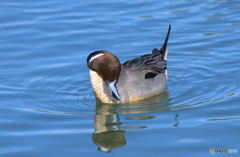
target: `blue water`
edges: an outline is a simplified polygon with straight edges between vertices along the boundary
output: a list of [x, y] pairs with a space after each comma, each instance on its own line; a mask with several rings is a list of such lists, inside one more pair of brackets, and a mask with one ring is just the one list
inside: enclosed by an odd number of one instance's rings
[[[240, 122], [240, 52], [240, 2], [236, 0], [172, 0], [168, 1], [146, 0], [127, 1], [123, 0], [95, 0], [81, 1], [45, 0], [41, 1], [27, 0], [2, 0], [0, 7], [0, 157], [48, 157], [56, 156], [60, 157], [91, 156], [132, 156], [145, 157], [174, 156], [212, 156], [210, 149], [231, 149], [238, 150], [238, 153], [217, 153], [213, 156], [239, 156], [240, 148]], [[153, 48], [161, 46], [167, 32], [168, 24], [172, 24], [172, 31], [169, 43], [168, 71], [169, 75], [168, 88], [166, 92], [160, 95], [161, 99], [148, 101], [132, 105], [111, 105], [97, 104], [90, 84], [86, 58], [92, 51], [103, 49], [111, 51], [117, 55], [122, 62], [150, 52]]]

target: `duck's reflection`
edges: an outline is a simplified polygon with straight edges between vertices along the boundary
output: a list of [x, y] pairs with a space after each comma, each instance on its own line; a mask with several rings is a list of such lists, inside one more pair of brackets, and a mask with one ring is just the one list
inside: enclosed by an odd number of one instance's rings
[[[96, 106], [96, 112], [94, 120], [94, 126], [95, 130], [93, 134], [93, 142], [98, 146], [98, 150], [104, 152], [110, 152], [112, 149], [124, 146], [127, 143], [126, 138], [124, 134], [126, 129], [141, 129], [146, 127], [144, 126], [138, 126], [130, 127], [132, 126], [127, 127], [123, 127], [119, 126], [121, 125], [119, 114], [125, 114], [146, 113], [156, 111], [164, 110], [167, 108], [160, 108], [159, 101], [160, 100], [168, 98], [168, 96], [166, 93], [152, 99], [151, 98], [151, 102], [138, 104], [124, 105], [113, 105], [97, 103]], [[155, 117], [153, 116], [134, 116], [132, 117], [126, 118], [126, 120], [130, 119], [134, 120], [138, 120], [151, 119]], [[156, 101], [158, 102], [156, 105]]]
[[112, 149], [123, 146], [126, 144], [126, 139], [124, 135], [125, 131], [121, 130], [120, 128], [120, 124], [121, 124], [119, 120], [120, 120], [118, 114], [113, 112], [111, 114], [111, 108], [109, 105], [101, 104], [97, 104], [96, 115], [95, 114], [94, 125], [95, 131], [93, 135], [93, 140], [96, 145], [98, 145], [98, 150], [101, 151], [106, 152], [110, 152]]

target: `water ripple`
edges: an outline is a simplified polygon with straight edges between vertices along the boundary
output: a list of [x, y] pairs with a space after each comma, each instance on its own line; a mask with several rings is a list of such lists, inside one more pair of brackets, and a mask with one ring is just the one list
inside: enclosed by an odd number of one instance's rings
[[[189, 153], [207, 156], [211, 147], [218, 147], [222, 143], [232, 148], [237, 148], [238, 141], [239, 119], [239, 96], [240, 90], [239, 75], [239, 31], [239, 12], [240, 4], [235, 0], [224, 0], [190, 1], [184, 0], [160, 1], [146, 0], [128, 1], [124, 0], [102, 1], [91, 0], [86, 2], [49, 0], [41, 1], [21, 0], [2, 1], [0, 8], [0, 30], [1, 34], [0, 43], [0, 106], [1, 112], [0, 121], [1, 129], [0, 154], [4, 156], [49, 156], [45, 152], [59, 156], [82, 156], [86, 155], [99, 156], [99, 151], [116, 151], [115, 156], [127, 156], [135, 154], [142, 156], [158, 156], [160, 149], [163, 156], [174, 156], [178, 155], [189, 156]], [[172, 24], [172, 32], [169, 42], [169, 55], [168, 68], [169, 78], [167, 91], [158, 96], [133, 104], [108, 105], [96, 103], [89, 79], [89, 74], [86, 62], [86, 57], [90, 52], [100, 49], [106, 49], [115, 53], [123, 62], [151, 51], [155, 47], [159, 48], [163, 42], [168, 24]]]

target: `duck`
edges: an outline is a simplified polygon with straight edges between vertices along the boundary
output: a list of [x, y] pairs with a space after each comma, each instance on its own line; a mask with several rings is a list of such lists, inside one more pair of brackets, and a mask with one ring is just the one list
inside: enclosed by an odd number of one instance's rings
[[164, 43], [160, 49], [154, 48], [151, 53], [140, 56], [131, 60], [129, 60], [121, 64], [117, 56], [113, 53], [109, 51], [105, 50], [98, 50], [93, 52], [88, 55], [87, 60], [87, 65], [89, 69], [90, 79], [91, 84], [97, 101], [101, 103], [108, 104], [121, 104], [138, 102], [145, 99], [158, 95], [166, 90], [168, 77], [167, 74], [167, 67], [168, 45], [168, 41], [170, 34], [171, 29], [171, 25], [169, 25], [168, 30]]

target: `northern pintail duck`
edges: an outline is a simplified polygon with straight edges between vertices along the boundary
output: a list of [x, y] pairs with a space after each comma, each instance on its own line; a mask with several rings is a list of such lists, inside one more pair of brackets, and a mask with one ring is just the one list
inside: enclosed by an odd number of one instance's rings
[[166, 36], [165, 41], [160, 49], [154, 48], [151, 54], [146, 54], [121, 64], [118, 58], [112, 53], [108, 51], [104, 50], [95, 51], [88, 56], [87, 61], [88, 66], [90, 71], [90, 77], [91, 83], [95, 93], [96, 98], [103, 103], [111, 104], [118, 103], [130, 103], [134, 102], [157, 95], [164, 91], [166, 87], [167, 83], [167, 57], [168, 53], [167, 46], [169, 35], [170, 35], [171, 25], [169, 25], [168, 32]]

